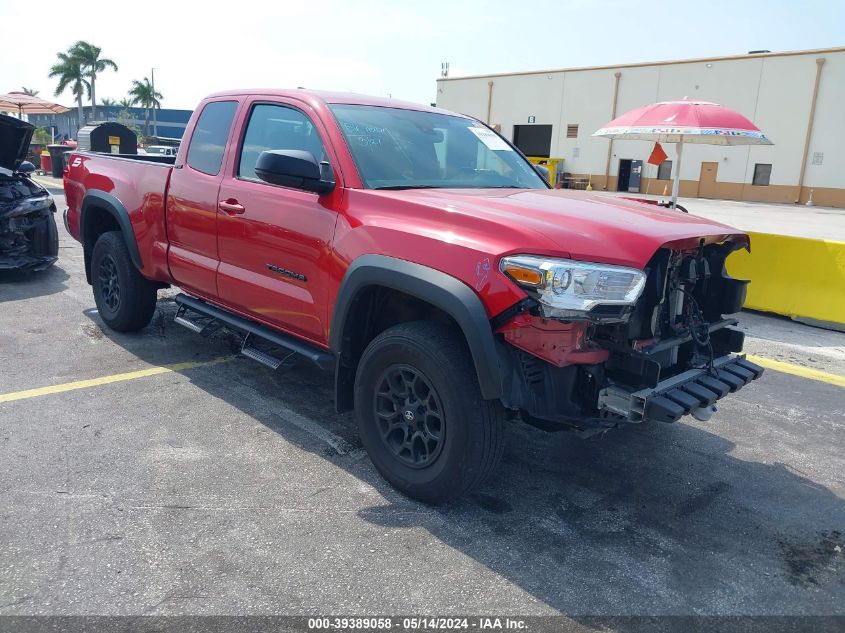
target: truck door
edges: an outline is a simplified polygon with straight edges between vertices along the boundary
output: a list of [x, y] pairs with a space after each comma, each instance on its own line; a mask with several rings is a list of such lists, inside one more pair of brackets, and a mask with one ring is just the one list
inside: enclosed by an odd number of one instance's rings
[[257, 178], [254, 168], [259, 155], [264, 150], [283, 149], [307, 150], [319, 161], [331, 162], [320, 130], [304, 106], [255, 99], [248, 106], [236, 153], [229, 162], [220, 188], [218, 206], [218, 239], [220, 260], [217, 281], [221, 301], [261, 321], [323, 345], [328, 341], [325, 317], [332, 239], [337, 218], [334, 206], [340, 195], [340, 189], [322, 196], [312, 192], [269, 184]]
[[209, 101], [203, 108], [192, 131], [184, 163], [173, 168], [166, 202], [168, 239], [169, 243], [168, 260], [171, 273], [175, 281], [189, 291], [211, 298], [217, 297], [216, 273], [219, 259], [217, 242], [218, 194], [222, 177], [222, 164], [238, 102], [230, 101]]

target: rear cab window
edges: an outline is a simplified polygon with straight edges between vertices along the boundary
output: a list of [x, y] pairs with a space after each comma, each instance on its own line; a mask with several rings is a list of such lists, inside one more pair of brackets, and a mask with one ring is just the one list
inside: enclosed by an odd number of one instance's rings
[[213, 176], [219, 174], [232, 124], [238, 105], [237, 101], [219, 101], [209, 103], [204, 107], [194, 128], [191, 138], [187, 156], [187, 164], [192, 168], [203, 173]]

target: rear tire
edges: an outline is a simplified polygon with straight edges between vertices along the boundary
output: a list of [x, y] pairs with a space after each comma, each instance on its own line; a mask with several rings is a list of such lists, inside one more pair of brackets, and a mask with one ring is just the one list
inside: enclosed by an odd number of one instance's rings
[[94, 247], [91, 260], [91, 277], [95, 301], [101, 318], [111, 329], [121, 332], [135, 331], [143, 328], [149, 323], [155, 310], [157, 297], [157, 287], [141, 275], [132, 262], [124, 238], [119, 231], [103, 233], [98, 239]]
[[434, 322], [418, 321], [394, 326], [378, 335], [368, 346], [361, 357], [355, 379], [355, 407], [361, 439], [375, 467], [388, 482], [405, 495], [427, 503], [442, 503], [463, 494], [480, 484], [496, 466], [503, 451], [503, 411], [499, 402], [482, 400], [475, 369], [464, 339], [452, 328]]

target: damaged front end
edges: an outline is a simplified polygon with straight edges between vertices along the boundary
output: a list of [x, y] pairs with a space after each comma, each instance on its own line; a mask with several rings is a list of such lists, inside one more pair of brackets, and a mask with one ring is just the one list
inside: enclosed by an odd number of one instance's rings
[[46, 190], [24, 176], [18, 174], [6, 175], [0, 173], [0, 270], [43, 270], [56, 263], [58, 252], [58, 237], [54, 214], [56, 209], [53, 199]]
[[58, 254], [58, 233], [54, 215], [56, 210], [54, 202], [48, 191], [30, 179], [24, 172], [34, 170], [33, 165], [24, 162], [35, 127], [30, 124], [10, 116], [0, 114], [0, 270], [44, 270], [56, 262]]
[[511, 368], [505, 378], [504, 405], [527, 422], [548, 430], [572, 429], [587, 435], [624, 423], [652, 421], [673, 422], [688, 414], [705, 421], [715, 411], [714, 402], [759, 377], [764, 370], [736, 353], [742, 350], [744, 333], [731, 327], [738, 322], [726, 316], [741, 310], [748, 282], [731, 278], [725, 270], [725, 260], [732, 251], [747, 245], [747, 237], [737, 236], [721, 241], [693, 240], [660, 247], [642, 271], [628, 268], [521, 256], [504, 258], [500, 269], [528, 291], [529, 298], [495, 324], [505, 345], [500, 345], [503, 366]]

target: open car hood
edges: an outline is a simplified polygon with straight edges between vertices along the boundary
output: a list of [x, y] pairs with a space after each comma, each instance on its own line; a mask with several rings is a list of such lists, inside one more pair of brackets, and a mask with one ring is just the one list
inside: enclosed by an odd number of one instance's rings
[[0, 167], [13, 171], [17, 170], [26, 157], [35, 126], [10, 116], [0, 114]]

